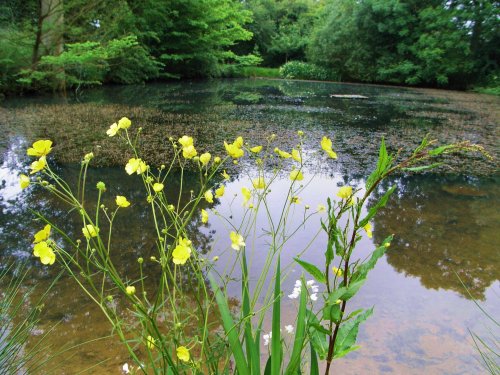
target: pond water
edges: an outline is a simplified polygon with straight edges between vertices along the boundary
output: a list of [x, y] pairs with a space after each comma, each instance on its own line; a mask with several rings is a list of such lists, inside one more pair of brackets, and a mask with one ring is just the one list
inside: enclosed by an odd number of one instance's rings
[[[13, 259], [29, 259], [33, 272], [28, 284], [39, 285], [41, 290], [50, 283], [56, 271], [42, 266], [32, 258], [30, 241], [39, 224], [33, 224], [29, 208], [39, 209], [72, 233], [78, 233], [81, 227], [62, 205], [35, 188], [21, 194], [17, 174], [29, 164], [24, 151], [34, 137], [51, 136], [63, 113], [74, 120], [85, 119], [85, 126], [75, 125], [76, 132], [85, 133], [85, 127], [104, 132], [118, 111], [124, 116], [131, 112], [134, 123], [167, 136], [187, 133], [195, 136], [197, 144], [207, 145], [242, 134], [253, 146], [272, 133], [278, 134], [278, 142], [288, 148], [297, 142], [296, 130], [304, 130], [308, 136], [304, 148], [307, 159], [305, 170], [306, 181], [312, 180], [300, 195], [302, 203], [294, 208], [291, 226], [301, 221], [307, 204], [313, 208], [335, 194], [339, 186], [347, 184], [361, 188], [375, 162], [380, 137], [385, 136], [392, 150], [414, 146], [426, 132], [443, 141], [466, 139], [482, 144], [498, 161], [498, 100], [479, 95], [371, 86], [265, 80], [220, 80], [103, 88], [87, 91], [75, 98], [44, 97], [13, 99], [2, 103], [0, 122], [1, 179], [0, 192], [0, 266]], [[374, 222], [374, 239], [363, 238], [358, 249], [362, 258], [388, 235], [394, 233], [395, 238], [386, 255], [371, 273], [367, 283], [348, 307], [352, 309], [375, 306], [374, 315], [360, 328], [359, 341], [362, 348], [336, 363], [336, 371], [351, 374], [465, 374], [482, 373], [469, 330], [488, 337], [488, 321], [475, 305], [459, 280], [457, 274], [471, 294], [493, 316], [500, 316], [499, 198], [500, 190], [497, 164], [476, 156], [453, 162], [454, 171], [442, 170], [424, 175], [396, 176], [385, 183], [384, 189], [395, 183], [398, 191]], [[32, 339], [52, 328], [48, 342], [53, 348], [80, 344], [92, 339], [109, 335], [110, 327], [96, 306], [79, 292], [75, 284], [64, 276], [51, 292], [38, 329]], [[101, 167], [89, 171], [89, 187], [102, 179], [109, 188], [109, 206], [116, 194], [126, 195], [133, 204], [128, 214], [120, 217], [115, 233], [120, 251], [115, 257], [121, 271], [132, 276], [137, 274], [136, 258], [142, 256], [147, 260], [154, 250], [154, 238], [144, 229], [151, 220], [138, 178], [127, 176], [121, 167]], [[96, 365], [88, 372], [119, 375], [122, 364], [130, 360], [115, 339], [103, 339], [64, 353], [64, 360], [52, 373], [73, 374]], [[325, 239], [318, 231], [321, 214], [312, 217], [294, 238], [294, 242], [283, 249], [282, 263], [290, 274], [283, 288], [286, 296], [302, 271], [291, 262], [297, 251], [313, 240], [302, 258], [313, 263], [324, 253]], [[191, 227], [193, 241], [199, 249], [214, 249], [206, 256], [221, 255], [221, 269], [232, 254], [227, 251], [227, 228], [215, 219], [205, 227], [196, 218]], [[222, 213], [231, 213], [235, 222], [242, 213], [241, 204], [232, 200], [256, 170], [249, 161], [231, 171], [225, 196], [216, 202], [215, 208]], [[66, 161], [78, 160], [89, 148], [60, 136], [55, 155]], [[335, 137], [335, 148], [339, 155], [339, 161], [326, 161], [314, 152], [323, 134]], [[253, 244], [251, 275], [254, 279], [262, 266], [260, 253], [267, 250], [265, 237]], [[272, 188], [273, 207], [278, 211], [287, 185], [286, 174]], [[59, 163], [57, 169], [69, 182], [77, 180], [79, 167], [71, 163]], [[282, 309], [284, 324], [291, 324], [296, 302], [287, 299]], [[367, 99], [334, 98], [334, 94], [364, 95]], [[98, 139], [90, 148], [106, 156]], [[154, 274], [154, 266], [146, 264], [146, 270]], [[178, 187], [170, 186], [173, 195]], [[190, 186], [197, 187], [194, 177]]]

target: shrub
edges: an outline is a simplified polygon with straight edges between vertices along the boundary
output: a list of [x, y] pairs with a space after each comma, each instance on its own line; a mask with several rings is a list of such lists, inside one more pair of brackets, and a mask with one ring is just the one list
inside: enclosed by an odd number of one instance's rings
[[295, 79], [318, 80], [327, 80], [332, 79], [331, 74], [325, 69], [316, 65], [309, 63], [297, 61], [290, 61], [280, 67], [279, 72], [281, 77], [287, 79]]

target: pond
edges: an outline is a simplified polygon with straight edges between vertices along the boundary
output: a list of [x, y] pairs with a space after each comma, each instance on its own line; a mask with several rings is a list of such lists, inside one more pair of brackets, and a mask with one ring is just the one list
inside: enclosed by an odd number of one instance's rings
[[[128, 177], [121, 166], [128, 157], [119, 153], [121, 146], [108, 140], [104, 131], [120, 116], [129, 116], [135, 125], [144, 127], [145, 143], [141, 146], [149, 155], [151, 163], [162, 164], [167, 136], [193, 135], [199, 147], [219, 152], [222, 140], [241, 135], [253, 145], [275, 133], [280, 147], [288, 149], [297, 143], [296, 131], [302, 130], [307, 134], [304, 148], [307, 160], [304, 172], [308, 183], [300, 197], [302, 203], [294, 208], [293, 221], [300, 222], [307, 204], [312, 207], [322, 204], [344, 184], [360, 187], [375, 164], [380, 140], [383, 135], [391, 150], [414, 148], [427, 132], [442, 143], [466, 139], [483, 145], [495, 160], [469, 156], [450, 163], [453, 169], [442, 169], [422, 175], [395, 176], [384, 185], [384, 190], [396, 183], [397, 192], [374, 222], [374, 239], [363, 238], [358, 251], [365, 256], [390, 233], [396, 236], [385, 257], [378, 264], [348, 309], [376, 306], [374, 314], [360, 329], [359, 342], [361, 349], [336, 362], [336, 371], [351, 374], [381, 373], [408, 374], [469, 374], [482, 372], [469, 331], [488, 336], [488, 321], [471, 299], [458, 277], [462, 280], [469, 292], [492, 316], [500, 316], [499, 281], [500, 272], [499, 231], [498, 117], [500, 105], [498, 98], [473, 94], [374, 86], [273, 80], [213, 80], [215, 81], [150, 84], [142, 86], [111, 86], [85, 91], [75, 98], [43, 97], [9, 99], [2, 103], [0, 121], [1, 183], [0, 190], [0, 266], [13, 259], [29, 259], [33, 270], [29, 284], [39, 285], [41, 290], [50, 283], [56, 271], [42, 266], [31, 255], [31, 239], [38, 226], [33, 224], [29, 208], [40, 209], [73, 234], [81, 229], [62, 205], [35, 188], [21, 194], [17, 175], [28, 163], [24, 149], [37, 137], [55, 139], [54, 157], [58, 159], [57, 170], [69, 181], [75, 182], [79, 173], [78, 161], [85, 152], [93, 151], [103, 165], [89, 171], [89, 187], [102, 179], [109, 188], [109, 205], [117, 194], [126, 195], [133, 204], [130, 213], [119, 218], [116, 235], [120, 252], [115, 256], [122, 272], [137, 275], [136, 258], [141, 256], [148, 260], [154, 248], [154, 240], [145, 229], [150, 218], [139, 178]], [[39, 325], [31, 340], [52, 328], [47, 342], [55, 348], [83, 344], [76, 349], [68, 351], [54, 373], [73, 374], [91, 367], [92, 373], [119, 374], [128, 357], [116, 339], [105, 339], [85, 344], [89, 340], [109, 335], [110, 327], [98, 308], [82, 294], [71, 280], [63, 276], [51, 292]], [[313, 240], [302, 258], [313, 263], [325, 250], [325, 237], [318, 233], [321, 214], [312, 218], [283, 251], [282, 260], [290, 274], [283, 288], [286, 295], [302, 271], [292, 263], [297, 251]], [[227, 228], [216, 219], [203, 226], [197, 218], [192, 224], [193, 240], [199, 248], [214, 248], [212, 255], [221, 254], [221, 269], [230, 254], [218, 251], [227, 247]], [[232, 179], [226, 183], [226, 195], [215, 203], [220, 213], [231, 213], [236, 221], [243, 208], [232, 200], [254, 171], [252, 163], [243, 160], [238, 169], [228, 170]], [[340, 159], [326, 161], [315, 152], [323, 135], [331, 136]], [[258, 253], [267, 250], [265, 239], [255, 242], [250, 277], [255, 277], [262, 266]], [[273, 186], [272, 201], [278, 212], [287, 184], [285, 175]], [[295, 312], [295, 301], [287, 300], [282, 308], [284, 323], [290, 323]], [[265, 330], [270, 331], [270, 322], [265, 322]], [[351, 98], [344, 95], [359, 95], [364, 97]]]

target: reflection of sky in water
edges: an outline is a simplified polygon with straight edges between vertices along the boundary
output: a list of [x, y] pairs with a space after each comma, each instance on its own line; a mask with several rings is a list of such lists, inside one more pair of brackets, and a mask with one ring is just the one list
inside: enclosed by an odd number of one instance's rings
[[[371, 273], [368, 281], [348, 309], [376, 306], [374, 314], [360, 330], [361, 350], [338, 362], [337, 371], [352, 374], [382, 373], [411, 374], [468, 374], [481, 372], [473, 357], [475, 353], [467, 329], [485, 334], [484, 318], [466, 295], [454, 274], [454, 269], [493, 316], [500, 316], [499, 291], [499, 232], [495, 227], [499, 220], [498, 205], [499, 191], [497, 178], [474, 179], [428, 175], [397, 179], [398, 193], [374, 222], [374, 241], [379, 242], [388, 234], [395, 233], [396, 237], [388, 253]], [[32, 222], [27, 207], [37, 207], [51, 216], [70, 232], [79, 233], [81, 225], [73, 222], [74, 217], [65, 213], [64, 206], [47, 198], [43, 192], [30, 188], [28, 193], [19, 195], [17, 171], [29, 161], [23, 156], [25, 144], [21, 138], [11, 138], [11, 151], [4, 154], [0, 172], [1, 183], [0, 190], [0, 265], [8, 258], [28, 257], [36, 271], [32, 282], [47, 285], [53, 276], [29, 255], [32, 236], [39, 226]], [[378, 127], [388, 118], [386, 112], [398, 112], [405, 103], [405, 91], [388, 92], [399, 104], [385, 102], [379, 106], [374, 98], [365, 102], [339, 101], [319, 109], [317, 103], [325, 101], [333, 86], [319, 85], [309, 92], [308, 85], [288, 85], [283, 83], [273, 105], [273, 88], [263, 84], [260, 90], [268, 104], [263, 106], [261, 98], [240, 96], [240, 100], [251, 100], [253, 105], [237, 111], [238, 116], [252, 120], [271, 114], [276, 124], [292, 118], [284, 112], [312, 114], [316, 117], [298, 117], [292, 127], [301, 128], [305, 125], [322, 129], [335, 111], [343, 115], [334, 123], [339, 126], [348, 119], [352, 126], [377, 117], [369, 126]], [[126, 195], [134, 206], [120, 215], [116, 229], [115, 259], [126, 274], [137, 275], [137, 256], [149, 257], [154, 254], [154, 241], [144, 227], [150, 218], [138, 178], [126, 176], [122, 169], [107, 168], [90, 172], [88, 186], [93, 188], [100, 179], [109, 187], [104, 203], [112, 207], [115, 194]], [[109, 333], [109, 326], [100, 313], [84, 296], [75, 292], [75, 285], [66, 278], [51, 292], [50, 305], [40, 327], [45, 328], [62, 319], [50, 341], [57, 347], [62, 342], [76, 343]], [[206, 93], [195, 83], [178, 95], [174, 84], [168, 94], [160, 85], [143, 88], [157, 99], [152, 105], [169, 110], [183, 111], [199, 100], [199, 110], [223, 99], [230, 101], [241, 90], [230, 85], [209, 85]], [[302, 258], [320, 266], [325, 246], [325, 237], [322, 232], [316, 237], [320, 215], [312, 217], [282, 250], [282, 264], [290, 274], [283, 286], [285, 297], [302, 271], [291, 260], [313, 238]], [[310, 205], [312, 211], [329, 196], [333, 197], [338, 186], [348, 183], [363, 186], [358, 168], [349, 173], [321, 174], [299, 194], [302, 203], [293, 207], [293, 218], [289, 228], [296, 226], [303, 216], [305, 204]], [[213, 249], [207, 257], [221, 254], [217, 268], [221, 271], [235, 253], [229, 246], [228, 227], [211, 213], [209, 225], [199, 227], [199, 217], [191, 229], [194, 243], [206, 250]], [[102, 373], [116, 373], [126, 358], [116, 345], [97, 342], [72, 358], [66, 368], [68, 372], [106, 358], [112, 360], [99, 368]], [[214, 208], [223, 214], [231, 214], [235, 224], [242, 215], [241, 186], [251, 186], [246, 176], [240, 175], [227, 184], [225, 195]], [[268, 221], [262, 215], [257, 221], [258, 235], [254, 243], [248, 239], [251, 278], [256, 278], [264, 260], [270, 238], [259, 235]], [[271, 216], [279, 216], [286, 194], [287, 178], [274, 182], [269, 198]], [[117, 102], [137, 104], [137, 100], [150, 100], [148, 95], [130, 95], [130, 88], [121, 88], [113, 94]], [[283, 325], [290, 323], [295, 311], [295, 301], [285, 298], [283, 309]], [[364, 257], [373, 249], [373, 242], [364, 236], [357, 253]], [[60, 167], [60, 173], [71, 181], [75, 181], [79, 167]], [[109, 99], [110, 93], [90, 92], [91, 100]], [[338, 86], [338, 93], [361, 93], [352, 87]], [[145, 268], [152, 278], [158, 275], [155, 268], [146, 264]], [[233, 295], [237, 295], [239, 284], [235, 281], [231, 286]], [[376, 96], [376, 89], [365, 88], [363, 93]], [[303, 183], [316, 171], [312, 166]], [[380, 106], [376, 116], [369, 110]], [[177, 97], [179, 106], [175, 108], [172, 99]], [[89, 188], [89, 203], [94, 196]], [[253, 169], [243, 162], [247, 172]], [[173, 191], [177, 187], [166, 185]], [[265, 330], [271, 329], [267, 321]]]

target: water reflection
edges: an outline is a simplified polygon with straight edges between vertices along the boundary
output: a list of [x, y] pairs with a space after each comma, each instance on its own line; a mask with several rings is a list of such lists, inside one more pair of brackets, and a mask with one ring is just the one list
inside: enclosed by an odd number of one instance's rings
[[398, 272], [417, 277], [426, 288], [453, 290], [468, 298], [469, 296], [457, 277], [462, 280], [475, 299], [484, 299], [485, 290], [500, 278], [500, 257], [497, 246], [500, 242], [500, 232], [497, 227], [500, 217], [498, 206], [500, 195], [498, 178], [480, 179], [468, 179], [463, 177], [416, 176], [409, 178], [401, 178], [391, 183], [397, 183], [399, 187], [397, 196], [390, 200], [386, 207], [375, 220], [375, 240], [380, 241], [384, 231], [397, 234], [387, 254], [387, 260]]

